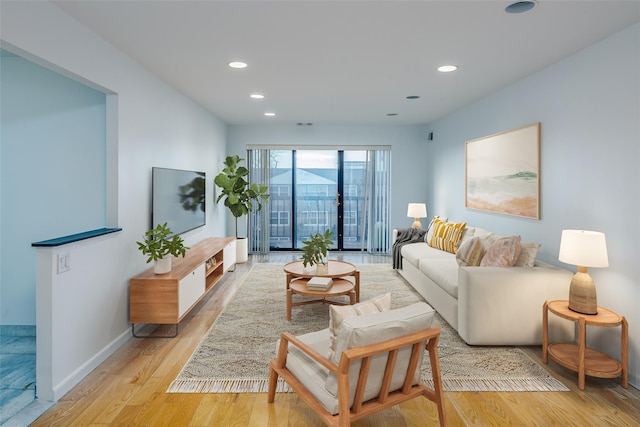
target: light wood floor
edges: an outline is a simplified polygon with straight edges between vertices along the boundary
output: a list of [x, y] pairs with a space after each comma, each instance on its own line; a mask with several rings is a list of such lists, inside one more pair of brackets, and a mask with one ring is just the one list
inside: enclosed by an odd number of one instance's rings
[[[204, 299], [181, 323], [179, 337], [172, 339], [132, 339], [96, 369], [35, 422], [34, 426], [287, 426], [322, 426], [321, 422], [294, 393], [277, 394], [274, 405], [267, 404], [266, 394], [166, 394], [165, 390], [177, 375], [205, 333], [231, 297], [253, 264], [257, 262], [285, 263], [300, 256], [289, 253], [276, 253], [269, 255], [253, 257], [217, 285], [217, 289]], [[495, 392], [445, 392], [448, 426], [640, 426], [640, 392], [632, 387], [624, 389], [619, 386], [619, 380], [603, 380], [588, 378], [586, 390], [580, 391], [577, 387], [576, 375], [550, 362], [548, 366], [554, 375], [570, 388], [571, 392], [521, 392], [517, 393]], [[415, 399], [354, 424], [358, 426], [416, 426], [437, 425], [437, 413], [432, 403], [425, 399]], [[355, 263], [390, 263], [390, 257], [355, 254], [343, 254], [342, 259]], [[526, 348], [533, 358], [540, 361], [540, 347]], [[340, 258], [340, 254], [332, 252], [332, 257]]]

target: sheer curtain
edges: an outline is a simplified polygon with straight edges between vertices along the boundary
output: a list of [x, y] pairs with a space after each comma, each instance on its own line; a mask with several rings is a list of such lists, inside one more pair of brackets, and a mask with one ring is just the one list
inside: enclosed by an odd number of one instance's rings
[[[373, 254], [386, 254], [390, 252], [389, 230], [390, 224], [390, 191], [391, 187], [390, 182], [390, 161], [391, 151], [388, 149], [384, 150], [367, 150], [366, 175], [365, 187], [364, 190], [366, 211], [361, 220], [363, 221], [362, 228], [366, 230], [368, 238], [363, 240], [363, 247], [361, 249]], [[366, 248], [364, 246], [366, 240]]]
[[[268, 202], [262, 204], [262, 209], [258, 211], [254, 209], [249, 214], [248, 228], [249, 246], [249, 253], [268, 253], [270, 244], [269, 231], [269, 208]], [[270, 164], [269, 160], [270, 156], [270, 149], [249, 149], [247, 153], [247, 165], [249, 165], [249, 182], [265, 185], [269, 187]]]

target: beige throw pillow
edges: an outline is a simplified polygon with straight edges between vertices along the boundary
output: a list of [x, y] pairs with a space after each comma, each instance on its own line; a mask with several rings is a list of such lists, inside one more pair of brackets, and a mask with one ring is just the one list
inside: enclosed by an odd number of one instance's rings
[[366, 301], [352, 305], [338, 306], [340, 305], [330, 305], [329, 315], [330, 314], [329, 326], [330, 332], [330, 347], [328, 355], [329, 360], [333, 357], [336, 349], [336, 339], [340, 325], [345, 319], [365, 314], [371, 314], [389, 310], [391, 304], [390, 300], [391, 296], [389, 292]]
[[479, 266], [485, 253], [484, 245], [480, 237], [476, 236], [477, 237], [472, 237], [462, 242], [456, 252], [456, 260], [459, 266]]
[[489, 247], [482, 259], [480, 266], [486, 266], [509, 267], [515, 265], [521, 253], [520, 236], [510, 236], [498, 239]]
[[533, 267], [541, 244], [525, 241], [521, 241], [521, 253], [515, 265], [516, 266]]

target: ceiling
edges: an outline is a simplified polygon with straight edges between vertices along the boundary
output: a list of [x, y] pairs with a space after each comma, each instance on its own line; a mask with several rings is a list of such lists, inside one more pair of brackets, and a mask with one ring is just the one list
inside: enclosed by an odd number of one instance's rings
[[[510, 1], [208, 1], [79, 1], [55, 1], [59, 7], [176, 88], [229, 124], [296, 123], [331, 124], [426, 124], [513, 83], [640, 21], [640, 1], [571, 1], [539, 0], [532, 10], [519, 14], [507, 14], [504, 9]], [[247, 62], [249, 67], [239, 70], [228, 67], [228, 62], [237, 60]], [[441, 74], [436, 68], [446, 64], [458, 65], [459, 70]], [[251, 92], [265, 94], [264, 100], [250, 99]], [[275, 116], [265, 117], [264, 112], [275, 112]]]

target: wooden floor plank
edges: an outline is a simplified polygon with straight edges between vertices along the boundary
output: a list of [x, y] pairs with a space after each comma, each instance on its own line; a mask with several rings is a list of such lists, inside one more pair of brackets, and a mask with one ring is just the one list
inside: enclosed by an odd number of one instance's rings
[[[237, 266], [236, 271], [227, 275], [180, 323], [178, 337], [170, 339], [132, 339], [97, 368], [31, 425], [36, 426], [159, 426], [163, 425], [216, 426], [320, 427], [324, 424], [295, 393], [278, 393], [273, 404], [266, 403], [266, 394], [167, 394], [166, 390], [244, 279], [254, 263], [261, 262], [284, 264], [299, 258], [299, 254], [275, 252], [268, 255], [252, 256], [248, 262]], [[621, 389], [619, 379], [587, 379], [586, 390], [578, 390], [576, 374], [550, 362], [545, 368], [569, 388], [569, 392], [531, 392], [503, 393], [446, 392], [445, 399], [448, 426], [575, 426], [596, 425], [634, 427], [640, 425], [640, 392], [632, 387]], [[388, 426], [392, 427], [438, 425], [436, 405], [425, 399], [415, 399], [354, 423], [354, 427]], [[332, 257], [359, 264], [390, 263], [390, 257], [346, 253], [332, 253]], [[540, 346], [522, 348], [536, 362], [541, 363]], [[163, 327], [154, 332], [169, 333], [171, 328]]]

